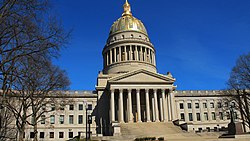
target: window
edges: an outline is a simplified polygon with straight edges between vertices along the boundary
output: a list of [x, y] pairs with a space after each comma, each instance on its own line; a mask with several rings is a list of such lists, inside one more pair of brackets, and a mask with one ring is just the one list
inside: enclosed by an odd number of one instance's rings
[[55, 124], [55, 115], [51, 115], [50, 118], [50, 124]]
[[216, 117], [215, 112], [210, 113], [212, 114], [212, 120], [216, 120]]
[[195, 108], [198, 109], [199, 107], [199, 103], [195, 103]]
[[54, 111], [55, 109], [55, 105], [53, 104], [51, 104], [51, 111]]
[[54, 138], [54, 132], [50, 132], [49, 136], [50, 138]]
[[83, 124], [83, 115], [78, 115], [78, 124]]
[[73, 115], [69, 115], [69, 124], [73, 124]]
[[219, 116], [220, 120], [223, 120], [223, 113], [221, 112], [219, 112]]
[[73, 138], [73, 132], [69, 132], [69, 138]]
[[30, 138], [34, 138], [35, 135], [34, 132], [30, 132]]
[[200, 114], [201, 113], [196, 113], [197, 121], [201, 121]]
[[238, 112], [234, 112], [234, 118], [237, 119], [238, 118], [237, 113]]
[[184, 109], [183, 103], [179, 103], [180, 109]]
[[232, 102], [231, 104], [233, 108], [237, 106], [236, 105], [235, 102]]
[[218, 108], [222, 108], [222, 106], [221, 102], [218, 102], [217, 105]]
[[207, 103], [203, 103], [203, 108], [207, 108]]
[[181, 116], [181, 120], [184, 120], [185, 122], [185, 117], [184, 113], [181, 113], [180, 116]]
[[83, 104], [79, 104], [79, 110], [83, 110]]
[[64, 138], [64, 132], [59, 132], [59, 138]]
[[65, 105], [61, 104], [60, 106], [60, 110], [64, 110]]
[[41, 124], [45, 124], [45, 115], [41, 115]]
[[44, 132], [40, 132], [40, 138], [44, 138], [44, 134], [45, 136]]
[[230, 113], [228, 112], [226, 112], [227, 119], [230, 119]]
[[225, 102], [225, 107], [228, 107], [228, 102]]
[[214, 103], [212, 101], [210, 104], [210, 108], [214, 108]]
[[187, 103], [188, 105], [188, 109], [191, 109], [192, 107], [191, 103]]
[[46, 109], [46, 104], [42, 104], [42, 110], [45, 111]]
[[134, 37], [132, 33], [131, 36], [132, 39]]
[[193, 118], [192, 113], [187, 114], [189, 115], [189, 121], [193, 121]]
[[59, 119], [59, 123], [62, 124], [64, 124], [64, 115], [60, 115]]
[[69, 110], [74, 110], [74, 105], [72, 104], [70, 105], [69, 106]]
[[204, 114], [204, 119], [207, 120], [208, 120], [208, 113], [206, 111]]

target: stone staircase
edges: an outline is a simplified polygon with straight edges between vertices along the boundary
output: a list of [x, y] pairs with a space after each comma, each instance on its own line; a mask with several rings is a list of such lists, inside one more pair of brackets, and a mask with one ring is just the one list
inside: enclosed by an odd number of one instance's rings
[[218, 136], [216, 135], [209, 136], [205, 135], [201, 135], [184, 131], [178, 126], [176, 126], [171, 122], [164, 123], [162, 122], [151, 122], [147, 123], [143, 122], [144, 123], [126, 123], [120, 124], [121, 130], [121, 135], [119, 136], [105, 136], [101, 138], [95, 138], [95, 140], [110, 141], [132, 141], [136, 138], [150, 137], [154, 137], [158, 138], [163, 136], [165, 140], [170, 141], [183, 141], [190, 140], [194, 141], [209, 140], [215, 141]]
[[162, 137], [166, 135], [172, 135], [181, 134], [185, 133], [185, 132], [181, 130], [178, 126], [173, 125], [172, 122], [163, 123], [161, 122], [151, 122], [147, 123], [129, 123], [121, 124], [121, 135], [123, 136], [127, 136], [144, 137], [151, 137], [149, 136], [156, 137]]

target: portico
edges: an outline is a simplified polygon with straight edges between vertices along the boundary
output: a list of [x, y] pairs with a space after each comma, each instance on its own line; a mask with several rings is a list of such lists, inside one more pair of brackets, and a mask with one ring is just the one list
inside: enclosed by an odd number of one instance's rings
[[172, 101], [171, 97], [170, 95], [174, 87], [171, 82], [173, 78], [168, 77], [144, 70], [137, 70], [118, 77], [114, 78], [109, 81], [110, 85], [109, 91], [110, 105], [110, 122], [128, 123], [135, 122], [164, 122], [172, 120], [172, 113], [171, 108], [168, 108]]

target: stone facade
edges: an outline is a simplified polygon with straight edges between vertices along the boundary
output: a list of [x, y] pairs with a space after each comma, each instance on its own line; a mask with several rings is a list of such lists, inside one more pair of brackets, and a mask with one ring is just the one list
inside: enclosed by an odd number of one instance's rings
[[[103, 70], [98, 74], [96, 87], [96, 91], [71, 91], [69, 97], [74, 99], [73, 110], [72, 105], [66, 105], [63, 111], [57, 111], [46, 116], [46, 122], [38, 125], [38, 137], [42, 140], [62, 140], [69, 139], [81, 133], [81, 136], [85, 136], [86, 119], [84, 103], [91, 104], [93, 108], [91, 112], [93, 119], [93, 123], [91, 126], [92, 136], [119, 135], [120, 131], [120, 124], [146, 122], [172, 122], [183, 129], [191, 132], [212, 131], [224, 130], [229, 122], [228, 113], [229, 111], [222, 107], [228, 107], [230, 103], [225, 103], [224, 98], [229, 97], [220, 91], [177, 91], [174, 84], [175, 80], [171, 73], [163, 74], [158, 74], [156, 66], [156, 51], [148, 36], [146, 29], [141, 21], [132, 16], [132, 13], [128, 1], [124, 5], [124, 11], [122, 15], [112, 26], [105, 46], [102, 51], [103, 59]], [[29, 138], [32, 131], [28, 126], [25, 136]], [[237, 110], [234, 115], [239, 119], [239, 114]]]

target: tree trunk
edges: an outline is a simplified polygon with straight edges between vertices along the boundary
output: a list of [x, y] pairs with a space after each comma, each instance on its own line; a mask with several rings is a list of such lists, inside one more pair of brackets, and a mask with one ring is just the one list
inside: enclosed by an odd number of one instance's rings
[[34, 121], [35, 122], [34, 129], [34, 140], [32, 141], [38, 141], [38, 137], [37, 124], [36, 123], [38, 122]]

